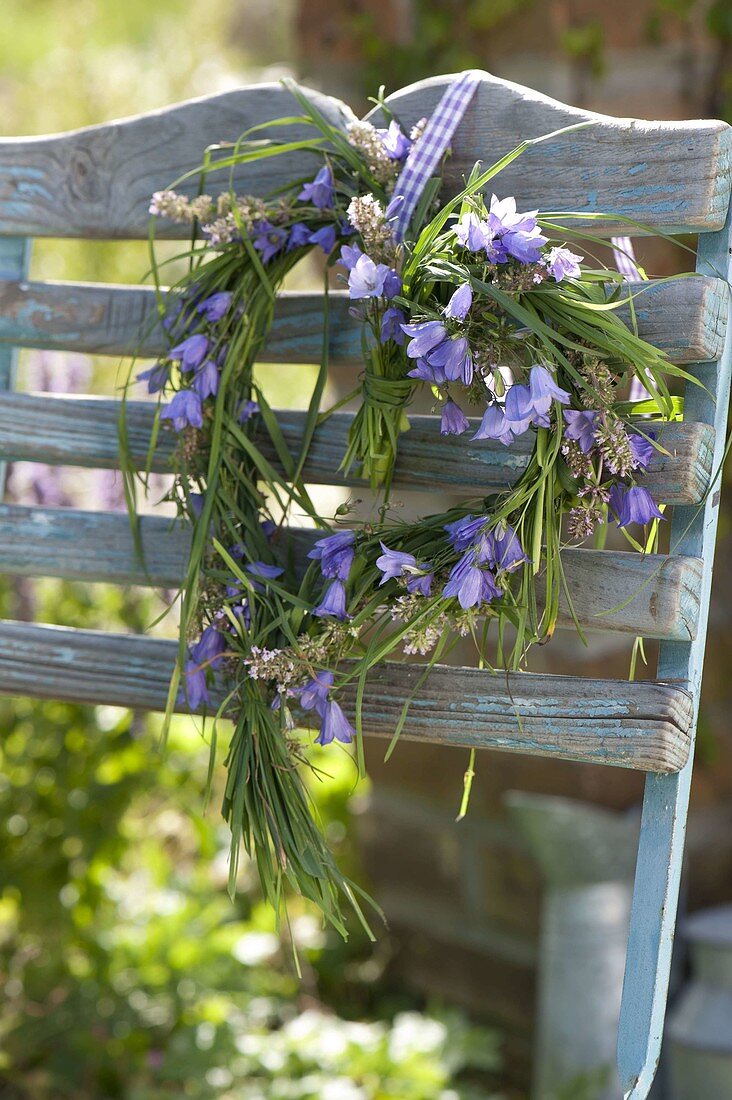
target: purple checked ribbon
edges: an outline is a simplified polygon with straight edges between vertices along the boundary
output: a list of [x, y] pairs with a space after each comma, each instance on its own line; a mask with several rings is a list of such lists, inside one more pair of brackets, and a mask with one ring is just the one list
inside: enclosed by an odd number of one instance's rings
[[455, 131], [472, 99], [481, 77], [480, 70], [467, 70], [449, 85], [433, 112], [420, 139], [410, 153], [394, 188], [394, 199], [401, 199], [396, 214], [393, 231], [396, 238], [402, 240], [408, 228], [412, 215], [426, 184], [434, 173], [450, 142]]

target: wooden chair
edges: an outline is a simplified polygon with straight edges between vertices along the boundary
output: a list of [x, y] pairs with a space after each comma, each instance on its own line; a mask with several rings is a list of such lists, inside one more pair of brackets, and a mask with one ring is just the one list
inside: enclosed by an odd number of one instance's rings
[[[647, 773], [618, 1050], [620, 1076], [626, 1097], [646, 1098], [654, 1075], [662, 1034], [707, 622], [719, 491], [705, 494], [723, 453], [732, 351], [727, 333], [731, 128], [720, 122], [656, 123], [587, 114], [486, 74], [453, 142], [445, 189], [453, 190], [477, 158], [490, 163], [521, 139], [590, 118], [596, 125], [538, 145], [501, 175], [500, 193], [516, 195], [523, 208], [612, 212], [673, 234], [700, 233], [696, 278], [650, 288], [636, 303], [640, 332], [705, 384], [687, 391], [685, 421], [664, 428], [662, 442], [672, 457], [656, 455], [646, 482], [658, 498], [674, 506], [670, 554], [653, 557], [587, 549], [567, 550], [564, 562], [579, 619], [588, 626], [661, 639], [657, 679], [634, 683], [549, 675], [494, 676], [474, 669], [436, 669], [413, 704], [404, 737], [623, 766]], [[58, 136], [1, 141], [0, 154], [0, 459], [105, 468], [117, 466], [117, 402], [13, 392], [13, 347], [26, 346], [120, 356], [135, 348], [145, 319], [155, 313], [153, 290], [109, 285], [26, 281], [30, 237], [141, 238], [147, 234], [149, 196], [198, 163], [208, 142], [234, 139], [252, 124], [295, 112], [290, 94], [277, 85], [261, 85]], [[0, 624], [0, 692], [155, 709], [163, 707], [176, 648], [174, 642], [16, 622]], [[142, 519], [147, 573], [136, 559], [126, 516], [0, 505], [0, 565], [8, 574], [171, 586], [181, 579], [188, 534], [160, 516]], [[527, 447], [442, 439], [429, 418], [420, 416], [402, 442], [396, 482], [405, 487], [459, 493], [507, 485], [527, 460]], [[284, 294], [265, 357], [268, 362], [314, 362], [320, 358], [321, 316], [317, 295]], [[392, 665], [370, 680], [368, 732], [388, 735], [419, 667]], [[329, 421], [311, 452], [306, 480], [333, 485], [350, 416], [343, 413]], [[407, 125], [432, 112], [449, 78], [439, 76], [396, 93], [389, 101]], [[360, 344], [344, 299], [337, 299], [331, 359], [357, 367]], [[238, 190], [264, 193], [293, 174], [291, 158], [262, 161], [237, 181]], [[144, 457], [153, 416], [150, 404], [132, 402], [129, 415], [133, 452]], [[339, 102], [317, 95], [318, 106], [330, 119], [345, 124], [351, 115]], [[281, 416], [285, 432], [295, 448], [305, 417], [292, 411]], [[159, 329], [145, 339], [144, 353], [154, 355], [167, 346]], [[165, 471], [171, 444], [163, 434], [153, 467]], [[627, 606], [610, 617], [596, 617], [631, 597]], [[627, 232], [627, 225], [606, 223], [602, 232]]]

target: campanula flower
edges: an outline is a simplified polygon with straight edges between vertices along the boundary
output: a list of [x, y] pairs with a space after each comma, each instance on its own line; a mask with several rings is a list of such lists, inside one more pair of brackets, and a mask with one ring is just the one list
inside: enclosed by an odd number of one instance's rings
[[175, 394], [170, 402], [163, 410], [160, 415], [160, 420], [171, 420], [175, 431], [179, 432], [188, 427], [201, 428], [203, 424], [203, 413], [200, 395], [192, 390], [181, 390]]
[[311, 243], [311, 236], [312, 232], [309, 226], [302, 222], [298, 222], [291, 227], [287, 244], [287, 252], [291, 251], [296, 248], [305, 246]]
[[334, 674], [327, 670], [322, 670], [315, 673], [315, 678], [309, 681], [300, 689], [293, 689], [293, 695], [299, 695], [299, 704], [302, 709], [307, 711], [315, 709], [318, 714], [323, 718], [328, 700], [328, 694], [334, 682]]
[[342, 621], [349, 617], [346, 610], [346, 591], [344, 581], [335, 578], [328, 586], [320, 603], [311, 613], [316, 617], [333, 617]]
[[221, 320], [228, 310], [231, 304], [232, 298], [232, 293], [225, 291], [217, 292], [203, 300], [196, 307], [197, 312], [204, 314], [206, 320], [211, 323], [215, 323]]
[[526, 432], [536, 414], [531, 398], [530, 388], [522, 384], [514, 383], [507, 392], [504, 405], [504, 416], [508, 426], [515, 436], [521, 435]]
[[385, 284], [387, 277], [391, 278], [392, 270], [387, 264], [376, 264], [367, 254], [362, 254], [350, 270], [348, 281], [350, 299], [358, 299], [381, 296], [384, 292]]
[[204, 335], [200, 333], [189, 337], [174, 347], [170, 349], [169, 358], [175, 360], [179, 360], [181, 365], [181, 371], [186, 372], [197, 369], [205, 359], [209, 346], [209, 339]]
[[334, 200], [334, 186], [333, 175], [330, 168], [327, 164], [320, 170], [312, 181], [304, 186], [296, 198], [302, 201], [310, 202], [316, 207], [322, 209], [332, 207]]
[[490, 243], [492, 236], [488, 223], [480, 220], [475, 212], [469, 212], [461, 217], [454, 229], [455, 235], [459, 243], [471, 251], [476, 252], [484, 248]]
[[[652, 459], [656, 449], [650, 439], [636, 433], [631, 433], [628, 437], [636, 468], [647, 469]], [[655, 439], [655, 435], [650, 437]]]
[[190, 651], [192, 659], [200, 665], [207, 665], [213, 669], [217, 668], [221, 663], [221, 655], [226, 647], [225, 639], [218, 629], [214, 625], [209, 625], [204, 629], [199, 640], [193, 646]]
[[357, 243], [353, 245], [343, 245], [339, 257], [339, 262], [350, 271], [355, 265], [359, 259], [364, 253]]
[[487, 407], [478, 430], [472, 438], [473, 440], [492, 439], [497, 439], [507, 446], [514, 442], [515, 437], [510, 424], [508, 422], [500, 405], [493, 403]]
[[470, 551], [452, 568], [448, 581], [444, 587], [442, 594], [445, 598], [456, 597], [462, 608], [467, 609], [487, 600], [489, 602], [498, 591], [488, 571], [481, 569], [475, 562], [474, 554]]
[[283, 568], [268, 564], [262, 561], [255, 561], [245, 566], [245, 571], [251, 579], [252, 586], [255, 591], [263, 591], [264, 587], [259, 581], [267, 581], [280, 577], [284, 572]]
[[385, 298], [390, 299], [394, 297], [400, 293], [402, 288], [402, 282], [400, 277], [396, 270], [392, 268], [388, 268], [384, 280], [382, 293]]
[[237, 418], [240, 424], [246, 423], [249, 419], [260, 411], [260, 406], [256, 401], [250, 400], [246, 400], [240, 405]]
[[440, 434], [444, 435], [448, 435], [452, 434], [457, 435], [463, 434], [470, 426], [469, 420], [464, 414], [460, 407], [449, 398], [442, 407]]
[[253, 225], [253, 240], [254, 248], [261, 253], [262, 262], [267, 263], [277, 255], [286, 245], [289, 233], [286, 229], [277, 227], [267, 220], [262, 220]]
[[388, 129], [378, 129], [377, 132], [381, 139], [384, 150], [391, 159], [396, 160], [403, 160], [409, 152], [412, 144], [408, 137], [404, 134], [399, 125], [395, 120], [391, 120]]
[[464, 320], [468, 313], [472, 305], [473, 295], [472, 289], [469, 283], [464, 283], [455, 290], [443, 311], [445, 317], [460, 320]]
[[490, 538], [486, 546], [486, 555], [485, 559], [495, 570], [512, 571], [529, 560], [522, 547], [516, 531], [508, 524], [504, 522], [498, 525], [490, 534]]
[[408, 593], [413, 594], [418, 594], [426, 597], [430, 596], [432, 586], [434, 579], [434, 572], [428, 572], [423, 574], [412, 574], [407, 577], [406, 585]]
[[624, 491], [618, 517], [618, 527], [622, 528], [631, 523], [636, 523], [644, 525], [655, 519], [665, 519], [648, 490], [640, 486], [634, 486]]
[[588, 410], [564, 410], [563, 413], [566, 424], [564, 433], [565, 438], [576, 441], [584, 454], [588, 454], [593, 448], [596, 438], [596, 428], [597, 412]]
[[325, 253], [329, 254], [335, 246], [337, 234], [334, 225], [327, 225], [310, 234], [309, 243], [320, 246]]
[[382, 577], [379, 583], [381, 587], [390, 580], [400, 577], [408, 570], [417, 569], [417, 561], [415, 556], [409, 553], [389, 549], [381, 540], [380, 545], [383, 553], [376, 561], [376, 566], [382, 573]]
[[355, 735], [355, 731], [348, 721], [341, 707], [335, 700], [331, 700], [326, 705], [319, 736], [315, 739], [317, 744], [324, 745], [330, 744], [334, 740], [347, 744], [351, 743]]
[[521, 263], [537, 263], [541, 258], [541, 250], [548, 240], [537, 228], [530, 232], [514, 231], [504, 234], [501, 238], [501, 242], [506, 251]]
[[449, 337], [428, 353], [426, 357], [429, 364], [442, 369], [446, 378], [452, 381], [461, 380], [466, 387], [472, 382], [473, 374], [473, 361], [466, 337]]
[[327, 578], [337, 578], [343, 581], [347, 580], [352, 566], [355, 554], [354, 548], [355, 532], [347, 529], [325, 537], [317, 541], [307, 556], [313, 560], [319, 560], [322, 575]]
[[557, 282], [561, 282], [564, 278], [579, 278], [581, 274], [579, 263], [585, 257], [573, 253], [568, 248], [560, 247], [553, 247], [544, 258], [544, 263], [549, 273]]
[[517, 211], [515, 198], [507, 197], [500, 200], [493, 194], [491, 201], [488, 223], [492, 236], [492, 244], [500, 243], [505, 252], [524, 263], [537, 262], [541, 256], [541, 249], [548, 239], [542, 235], [536, 221], [537, 211], [522, 213]]
[[196, 710], [202, 705], [211, 703], [207, 685], [205, 670], [194, 660], [187, 660], [184, 667], [185, 688], [179, 693], [179, 701], [187, 703], [192, 710]]
[[220, 375], [216, 363], [212, 360], [208, 358], [195, 373], [192, 384], [192, 389], [203, 399], [210, 396], [214, 396], [218, 392]]
[[406, 338], [403, 331], [403, 327], [406, 317], [402, 310], [396, 307], [390, 307], [383, 313], [380, 337], [382, 343], [390, 339], [400, 346], [404, 344]]
[[163, 363], [156, 363], [154, 366], [140, 373], [136, 377], [136, 381], [146, 381], [148, 393], [153, 394], [163, 391], [169, 380], [169, 368], [167, 364]]
[[434, 366], [425, 358], [421, 358], [416, 361], [415, 365], [411, 370], [407, 372], [407, 376], [413, 378], [440, 385], [447, 381], [444, 371], [441, 367]]
[[444, 528], [448, 535], [448, 540], [451, 546], [459, 552], [463, 552], [472, 546], [488, 522], [488, 517], [469, 514], [459, 520], [446, 524]]
[[422, 358], [435, 348], [447, 338], [447, 331], [440, 321], [434, 320], [407, 324], [402, 326], [404, 333], [411, 338], [407, 349], [407, 357], [412, 358]]
[[529, 379], [529, 386], [532, 405], [538, 414], [542, 414], [548, 412], [554, 400], [558, 401], [563, 404], [567, 404], [570, 399], [570, 394], [558, 386], [553, 376], [544, 366], [536, 365], [531, 368]]

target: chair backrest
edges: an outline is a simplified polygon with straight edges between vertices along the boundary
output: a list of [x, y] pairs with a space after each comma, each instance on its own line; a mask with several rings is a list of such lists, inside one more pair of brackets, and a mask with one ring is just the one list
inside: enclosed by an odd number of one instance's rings
[[[501, 178], [501, 193], [515, 194], [523, 206], [616, 214], [674, 234], [700, 232], [699, 277], [653, 286], [636, 307], [640, 334], [698, 375], [708, 389], [689, 388], [684, 422], [667, 425], [646, 482], [657, 498], [675, 506], [669, 555], [648, 556], [587, 549], [566, 550], [565, 570], [576, 613], [584, 626], [661, 639], [658, 679], [634, 683], [547, 675], [498, 677], [473, 669], [434, 669], [413, 704], [404, 737], [620, 765], [649, 772], [620, 1036], [619, 1068], [627, 1096], [644, 1097], [652, 1080], [662, 1028], [709, 599], [718, 496], [706, 490], [722, 455], [729, 384], [728, 223], [732, 130], [722, 122], [659, 123], [592, 115], [486, 74], [453, 142], [445, 188], [449, 193], [478, 158], [490, 163], [523, 139], [589, 118], [596, 125], [543, 143], [512, 163]], [[146, 326], [144, 353], [154, 355], [165, 347], [162, 331], [143, 325], [156, 311], [152, 290], [94, 284], [29, 282], [25, 279], [29, 237], [141, 238], [147, 235], [149, 196], [198, 164], [207, 143], [234, 140], [251, 125], [294, 113], [291, 94], [277, 85], [260, 85], [64, 135], [0, 141], [0, 342], [0, 459], [105, 468], [118, 465], [116, 401], [12, 392], [12, 347], [64, 349], [117, 356], [135, 349]], [[0, 624], [0, 692], [158, 709], [164, 706], [177, 645], [162, 640], [9, 622]], [[138, 564], [125, 516], [0, 504], [0, 570], [17, 575], [46, 575], [139, 584], [175, 585], [183, 575], [188, 533], [153, 515], [141, 521], [147, 569]], [[417, 418], [401, 445], [395, 483], [413, 489], [462, 494], [508, 486], [525, 467], [527, 448], [441, 439], [429, 417]], [[282, 295], [264, 362], [312, 363], [321, 357], [321, 313], [317, 294]], [[370, 734], [389, 735], [420, 672], [420, 666], [392, 664], [371, 678], [363, 725]], [[310, 451], [305, 481], [333, 485], [351, 414], [331, 418]], [[407, 127], [432, 111], [450, 78], [438, 77], [398, 92], [388, 100]], [[361, 342], [343, 297], [335, 296], [331, 360], [358, 368]], [[236, 189], [262, 195], [293, 176], [293, 160], [273, 158], [239, 174]], [[154, 415], [150, 404], [132, 402], [128, 414], [132, 453], [143, 459]], [[353, 116], [338, 102], [316, 94], [319, 109], [333, 122], [345, 125]], [[305, 414], [278, 413], [284, 433], [296, 448]], [[153, 467], [165, 471], [171, 444], [162, 434]], [[627, 231], [626, 223], [607, 220], [601, 232]], [[171, 237], [186, 232], [170, 225]]]

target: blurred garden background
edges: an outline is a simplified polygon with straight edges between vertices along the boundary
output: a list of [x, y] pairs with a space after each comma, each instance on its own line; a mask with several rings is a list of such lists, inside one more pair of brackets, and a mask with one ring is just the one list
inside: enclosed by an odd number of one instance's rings
[[[326, 753], [313, 792], [339, 859], [363, 881], [370, 873], [394, 930], [380, 929], [374, 946], [355, 927], [348, 945], [322, 930], [308, 909], [294, 905], [291, 925], [279, 935], [245, 865], [235, 902], [225, 893], [229, 836], [218, 815], [218, 785], [204, 808], [209, 745], [194, 721], [180, 719], [161, 750], [158, 719], [114, 709], [0, 699], [0, 1096], [5, 1100], [153, 1100], [170, 1096], [209, 1100], [482, 1100], [526, 1096], [532, 1031], [533, 990], [541, 885], [530, 855], [505, 824], [501, 797], [510, 787], [581, 797], [617, 813], [635, 805], [641, 792], [635, 776], [598, 777], [595, 769], [489, 759], [475, 788], [477, 823], [459, 835], [453, 823], [465, 760], [407, 745], [387, 778], [374, 752], [374, 788], [355, 786], [355, 770], [345, 753]], [[0, 128], [5, 136], [66, 130], [289, 74], [348, 100], [359, 111], [382, 83], [389, 91], [420, 77], [477, 66], [594, 110], [661, 118], [712, 116], [732, 118], [732, 12], [728, 0], [617, 0], [610, 14], [599, 0], [212, 0], [3, 0], [0, 10]], [[729, 580], [718, 578], [692, 834], [700, 854], [687, 887], [693, 905], [731, 898], [729, 686]], [[162, 606], [154, 594], [58, 581], [2, 580], [2, 616], [93, 628], [142, 632]], [[144, 243], [44, 242], [35, 246], [31, 273], [38, 278], [136, 283], [147, 269]], [[54, 506], [123, 508], [121, 486], [115, 476], [17, 465], [9, 469], [8, 499]], [[19, 386], [61, 392], [114, 393], [119, 383], [117, 362], [34, 351], [21, 355]], [[307, 390], [308, 377], [281, 369], [270, 385], [277, 404], [296, 403]], [[573, 1082], [566, 1100], [593, 1100], [595, 1083]], [[729, 503], [722, 530], [723, 553], [730, 551]], [[294, 974], [293, 942], [301, 959], [302, 980]]]

